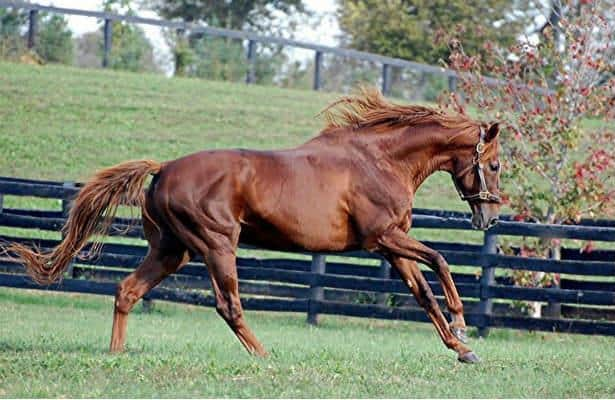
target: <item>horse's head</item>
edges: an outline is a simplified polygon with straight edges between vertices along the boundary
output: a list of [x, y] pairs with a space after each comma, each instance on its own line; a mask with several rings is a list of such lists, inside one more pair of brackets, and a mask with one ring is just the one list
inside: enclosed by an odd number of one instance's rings
[[459, 152], [454, 161], [454, 168], [452, 172], [453, 180], [461, 198], [468, 202], [473, 213], [472, 224], [474, 228], [485, 230], [494, 225], [497, 221], [501, 205], [501, 200], [499, 194], [500, 166], [499, 157], [499, 146], [497, 140], [499, 129], [498, 124], [494, 123], [487, 127], [480, 126], [476, 144], [472, 146], [471, 150]]

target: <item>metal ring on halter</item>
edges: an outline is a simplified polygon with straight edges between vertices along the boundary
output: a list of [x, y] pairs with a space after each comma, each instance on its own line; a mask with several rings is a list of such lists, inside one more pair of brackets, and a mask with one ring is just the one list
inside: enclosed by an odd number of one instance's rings
[[[476, 146], [476, 151], [478, 155], [482, 155], [484, 153], [485, 143], [484, 144], [481, 140]], [[482, 128], [481, 129], [482, 131]]]

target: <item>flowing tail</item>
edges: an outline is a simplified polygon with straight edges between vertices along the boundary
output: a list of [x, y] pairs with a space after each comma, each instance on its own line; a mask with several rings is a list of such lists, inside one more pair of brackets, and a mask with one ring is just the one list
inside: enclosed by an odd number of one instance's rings
[[138, 160], [125, 162], [97, 172], [92, 179], [87, 182], [79, 192], [71, 209], [66, 223], [63, 228], [65, 236], [61, 243], [48, 253], [38, 252], [20, 244], [14, 243], [6, 247], [7, 251], [15, 253], [33, 280], [40, 284], [50, 284], [59, 280], [71, 261], [82, 249], [92, 235], [97, 235], [90, 251], [91, 256], [98, 254], [102, 245], [102, 235], [107, 233], [120, 205], [125, 204], [143, 208], [145, 197], [143, 187], [147, 177], [160, 171], [162, 164], [151, 160]]

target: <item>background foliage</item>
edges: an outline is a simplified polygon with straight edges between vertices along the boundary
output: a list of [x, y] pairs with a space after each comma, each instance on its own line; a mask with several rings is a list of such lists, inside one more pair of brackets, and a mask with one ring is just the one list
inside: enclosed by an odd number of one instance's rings
[[[469, 52], [465, 46], [465, 35], [474, 27], [459, 26], [454, 30], [442, 31], [439, 43], [447, 43], [450, 50], [447, 66], [459, 72], [462, 94], [452, 93], [442, 98], [442, 106], [463, 112], [472, 107], [478, 110], [486, 120], [500, 120], [508, 131], [502, 142], [507, 199], [518, 219], [547, 223], [567, 223], [594, 216], [611, 217], [615, 214], [615, 106], [615, 81], [612, 61], [615, 57], [615, 2], [611, 0], [553, 2], [537, 37], [523, 36], [511, 46], [503, 46], [485, 38], [482, 52]], [[524, 239], [520, 252], [526, 256], [560, 258], [561, 241], [557, 240]], [[523, 286], [547, 286], [559, 284], [559, 274], [519, 271], [513, 274], [514, 281]], [[593, 124], [588, 130], [587, 118], [604, 120]], [[540, 316], [540, 307], [532, 304], [533, 315]], [[583, 251], [591, 251], [592, 246], [589, 242]]]
[[47, 62], [70, 64], [74, 61], [74, 45], [71, 31], [68, 27], [67, 21], [62, 15], [52, 15], [45, 13], [39, 13], [38, 20], [38, 34], [35, 41], [36, 45], [34, 51], [29, 51], [26, 47], [26, 38], [28, 19], [28, 13], [21, 10], [0, 8], [0, 58], [18, 61], [34, 62], [38, 63]]
[[440, 59], [448, 57], [448, 48], [440, 43], [435, 43], [433, 39], [439, 30], [454, 27], [460, 24], [481, 28], [464, 33], [464, 44], [470, 53], [482, 52], [483, 40], [491, 40], [505, 46], [514, 42], [517, 35], [522, 32], [527, 21], [523, 15], [515, 12], [525, 6], [520, 1], [498, 0], [479, 0], [475, 1], [449, 0], [339, 0], [338, 19], [345, 43], [356, 49], [431, 64], [438, 64]]
[[[201, 23], [205, 25], [240, 30], [250, 30], [265, 34], [274, 34], [287, 37], [292, 36], [296, 21], [307, 15], [305, 6], [301, 0], [269, 0], [247, 1], [205, 1], [196, 3], [192, 1], [180, 0], [151, 0], [148, 4], [163, 17], [170, 19], [179, 19], [189, 22]], [[174, 50], [174, 58], [176, 62], [176, 74], [182, 76], [188, 75], [209, 79], [238, 81], [244, 79], [247, 71], [246, 52], [242, 41], [208, 37], [188, 32], [172, 32], [167, 35], [168, 42]], [[256, 49], [255, 76], [257, 83], [272, 83], [282, 75], [283, 66], [288, 60], [279, 46], [259, 43]]]
[[[110, 58], [110, 66], [115, 69], [119, 69], [133, 71], [151, 71], [156, 69], [153, 54], [153, 48], [145, 36], [144, 32], [139, 26], [115, 20], [112, 24], [112, 44]], [[109, 12], [117, 12], [121, 11], [125, 14], [130, 15], [135, 13], [132, 7], [133, 3], [131, 0], [103, 0], [103, 10]], [[101, 40], [98, 41], [99, 46], [97, 50], [102, 59], [103, 46], [102, 35], [103, 26], [101, 26], [100, 31]]]

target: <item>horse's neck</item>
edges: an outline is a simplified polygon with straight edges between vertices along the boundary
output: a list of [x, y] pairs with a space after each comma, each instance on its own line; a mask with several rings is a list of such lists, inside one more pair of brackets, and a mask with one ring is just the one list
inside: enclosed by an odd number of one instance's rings
[[382, 135], [383, 146], [380, 146], [385, 156], [389, 161], [399, 172], [408, 187], [414, 191], [431, 175], [435, 172], [441, 170], [450, 172], [452, 168], [452, 159], [454, 152], [449, 143], [450, 132], [437, 126], [426, 125], [415, 127], [405, 127], [391, 133]]
[[356, 132], [348, 128], [337, 128], [327, 131], [307, 143], [326, 143], [330, 146], [359, 146], [376, 160], [387, 160], [409, 190], [416, 191], [425, 179], [438, 170], [450, 171], [452, 167], [452, 157], [454, 153], [449, 140], [452, 133], [436, 125], [429, 124], [423, 126], [391, 128], [362, 128], [364, 132]]

